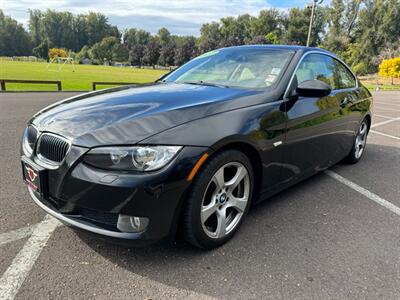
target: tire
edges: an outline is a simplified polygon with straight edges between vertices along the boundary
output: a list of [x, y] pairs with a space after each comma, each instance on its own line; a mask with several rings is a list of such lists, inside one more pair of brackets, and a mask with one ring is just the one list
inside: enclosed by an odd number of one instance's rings
[[359, 128], [351, 150], [349, 154], [345, 159], [345, 162], [352, 164], [354, 164], [358, 162], [362, 157], [365, 151], [364, 152], [366, 145], [369, 128], [369, 122], [365, 118], [361, 123], [361, 124]]
[[213, 249], [225, 243], [236, 233], [249, 209], [253, 194], [254, 176], [253, 169], [250, 161], [245, 154], [237, 150], [226, 150], [211, 157], [202, 170], [196, 175], [186, 201], [186, 205], [183, 218], [184, 236], [186, 241], [195, 246], [204, 249]]

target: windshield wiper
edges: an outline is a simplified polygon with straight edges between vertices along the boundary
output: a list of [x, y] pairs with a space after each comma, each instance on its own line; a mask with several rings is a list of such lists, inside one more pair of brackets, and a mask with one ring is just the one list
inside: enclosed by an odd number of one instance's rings
[[228, 88], [230, 87], [226, 85], [213, 83], [201, 81], [186, 81], [188, 82], [183, 82], [181, 83], [188, 84], [197, 85], [208, 86], [217, 87]]

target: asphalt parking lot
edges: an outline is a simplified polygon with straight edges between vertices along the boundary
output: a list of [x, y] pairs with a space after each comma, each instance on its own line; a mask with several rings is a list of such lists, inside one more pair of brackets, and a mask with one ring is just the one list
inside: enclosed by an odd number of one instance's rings
[[185, 244], [156, 246], [140, 249], [122, 247], [108, 244], [91, 237], [77, 233], [50, 218], [30, 200], [20, 174], [19, 148], [20, 138], [27, 120], [39, 109], [57, 100], [68, 97], [69, 93], [0, 93], [0, 299], [14, 298], [21, 299], [161, 299], [175, 298], [196, 299], [218, 298], [231, 299], [400, 299], [400, 92], [378, 92], [374, 95], [375, 101], [373, 124], [364, 158], [356, 165], [340, 164], [254, 207], [237, 235], [223, 247], [209, 252], [199, 251]]

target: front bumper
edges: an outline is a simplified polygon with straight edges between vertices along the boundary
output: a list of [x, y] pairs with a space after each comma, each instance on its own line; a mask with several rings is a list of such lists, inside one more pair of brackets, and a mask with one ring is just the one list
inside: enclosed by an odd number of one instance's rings
[[[66, 224], [101, 236], [118, 242], [141, 245], [150, 244], [170, 236], [175, 232], [185, 192], [190, 184], [186, 179], [199, 157], [208, 149], [203, 147], [184, 147], [172, 163], [162, 170], [148, 173], [122, 172], [108, 171], [92, 167], [82, 162], [82, 158], [88, 149], [73, 146], [62, 165], [56, 169], [48, 169], [46, 179], [46, 192], [42, 194], [33, 191], [31, 187], [28, 187], [29, 194], [35, 203], [49, 214]], [[118, 214], [149, 218], [149, 224], [145, 231], [136, 233], [121, 232], [117, 227]], [[32, 156], [29, 160], [36, 164], [41, 163]]]

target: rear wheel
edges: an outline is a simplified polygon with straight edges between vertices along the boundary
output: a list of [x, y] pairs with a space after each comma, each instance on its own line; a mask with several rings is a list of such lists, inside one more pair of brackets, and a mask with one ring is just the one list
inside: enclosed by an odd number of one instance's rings
[[361, 124], [359, 129], [351, 151], [345, 160], [350, 163], [357, 163], [361, 158], [364, 152], [366, 146], [368, 131], [368, 120], [364, 119]]
[[187, 241], [196, 246], [207, 249], [218, 247], [227, 241], [235, 234], [248, 210], [251, 200], [253, 189], [253, 170], [250, 161], [242, 152], [235, 150], [229, 150], [220, 153], [211, 158], [203, 170], [199, 173], [194, 182], [188, 199], [184, 217], [185, 237]]

